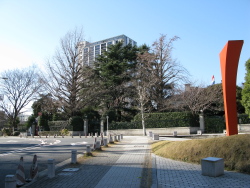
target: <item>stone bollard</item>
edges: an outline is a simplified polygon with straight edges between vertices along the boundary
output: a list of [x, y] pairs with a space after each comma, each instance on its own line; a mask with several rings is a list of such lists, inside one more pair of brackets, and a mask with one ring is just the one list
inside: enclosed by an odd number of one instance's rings
[[107, 138], [104, 138], [103, 143], [104, 141], [104, 145], [106, 148], [107, 144]]
[[16, 179], [15, 175], [6, 175], [5, 178], [5, 188], [16, 188]]
[[114, 139], [114, 141], [117, 142], [118, 140], [117, 141], [117, 136], [115, 134]]
[[153, 135], [152, 131], [149, 131], [149, 137], [153, 137]]
[[202, 130], [197, 130], [197, 135], [202, 135]]
[[95, 133], [95, 137], [98, 137], [98, 133]]
[[223, 175], [224, 173], [224, 159], [222, 158], [212, 157], [209, 157], [201, 159], [201, 165], [202, 171], [202, 175], [207, 176], [213, 177], [217, 177]]
[[95, 145], [96, 149], [100, 149], [100, 141], [96, 141], [96, 147]]
[[159, 134], [153, 134], [153, 140], [159, 140]]
[[90, 145], [87, 145], [86, 148], [86, 153], [87, 155], [91, 153], [91, 150]]
[[53, 159], [48, 159], [48, 178], [52, 178], [55, 177], [55, 160]]
[[120, 135], [117, 135], [117, 139], [119, 143], [121, 140]]
[[114, 141], [113, 142], [113, 138], [110, 134], [109, 141], [109, 143], [113, 143]]
[[121, 134], [121, 139], [123, 139], [123, 134]]
[[77, 150], [72, 150], [71, 153], [71, 162], [72, 164], [76, 164], [77, 162]]
[[173, 134], [174, 137], [177, 137], [177, 131], [174, 131]]

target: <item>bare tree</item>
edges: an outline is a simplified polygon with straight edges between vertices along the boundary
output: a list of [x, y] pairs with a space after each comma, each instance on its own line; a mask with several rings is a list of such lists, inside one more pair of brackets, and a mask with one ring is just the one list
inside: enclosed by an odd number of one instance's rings
[[154, 98], [152, 99], [156, 102], [155, 103], [157, 111], [161, 111], [166, 109], [165, 103], [165, 99], [173, 95], [175, 91], [175, 88], [178, 87], [178, 84], [187, 83], [187, 77], [189, 74], [187, 70], [180, 64], [175, 60], [172, 58], [173, 44], [175, 41], [179, 39], [179, 37], [175, 36], [169, 39], [167, 39], [167, 35], [161, 35], [159, 39], [154, 42], [151, 49], [151, 53], [154, 54], [154, 58], [153, 63], [155, 74], [155, 79], [157, 79], [157, 81], [151, 91]]
[[9, 70], [2, 73], [2, 76], [8, 78], [2, 81], [1, 87], [1, 91], [4, 96], [4, 101], [3, 99], [0, 103], [0, 107], [4, 110], [12, 127], [15, 129], [17, 128], [17, 118], [23, 109], [25, 107], [32, 101], [34, 100], [41, 89], [42, 85], [39, 74], [38, 75], [37, 68], [34, 66], [25, 69], [21, 69]]
[[60, 46], [57, 50], [52, 60], [49, 60], [46, 67], [47, 69], [47, 75], [44, 77], [47, 88], [50, 92], [53, 97], [59, 105], [58, 107], [62, 109], [68, 116], [72, 116], [77, 114], [82, 107], [81, 99], [80, 95], [82, 87], [82, 82], [86, 81], [84, 76], [82, 75], [84, 66], [82, 65], [80, 60], [81, 50], [81, 45], [83, 40], [83, 36], [82, 31], [76, 29], [72, 32], [68, 32], [60, 41]]
[[[216, 108], [221, 108], [222, 94], [221, 85], [217, 85], [221, 87], [218, 87], [215, 85], [210, 86], [206, 87], [205, 86], [201, 84], [195, 87], [192, 87], [191, 84], [186, 84], [185, 90], [181, 94], [176, 96], [176, 102], [177, 100], [176, 106], [177, 108], [188, 109], [194, 114], [196, 114], [202, 111], [203, 111]], [[220, 106], [215, 106], [218, 105]]]
[[152, 102], [151, 89], [155, 84], [156, 84], [157, 80], [155, 76], [155, 71], [153, 65], [154, 55], [150, 53], [146, 52], [142, 53], [138, 53], [138, 61], [136, 66], [135, 79], [135, 83], [134, 83], [137, 93], [138, 108], [139, 108], [141, 115], [143, 133], [144, 137], [146, 135], [145, 120], [145, 114], [147, 106], [147, 104]]

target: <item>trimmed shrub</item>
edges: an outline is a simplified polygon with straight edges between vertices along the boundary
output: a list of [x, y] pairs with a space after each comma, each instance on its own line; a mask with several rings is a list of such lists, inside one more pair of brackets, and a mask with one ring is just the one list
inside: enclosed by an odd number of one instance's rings
[[65, 135], [65, 136], [69, 135], [69, 131], [66, 129], [62, 129], [60, 132], [61, 135]]
[[242, 124], [250, 124], [250, 120], [248, 115], [246, 114], [239, 114], [239, 117], [238, 117], [240, 121], [239, 123]]
[[[188, 112], [171, 112], [167, 113], [149, 113], [145, 114], [145, 124], [146, 128], [159, 128], [178, 127], [199, 127], [199, 119], [198, 115], [194, 115]], [[141, 114], [137, 114], [134, 118], [134, 122], [112, 122], [109, 126], [111, 130], [120, 129], [142, 129]]]
[[204, 121], [205, 119], [205, 132], [208, 133], [223, 133], [223, 130], [226, 129], [225, 121], [224, 117], [218, 116], [205, 116]]
[[52, 131], [59, 131], [66, 128], [66, 129], [71, 130], [72, 130], [72, 126], [68, 124], [70, 123], [67, 121], [49, 121], [48, 124], [51, 132]]
[[20, 132], [19, 131], [15, 131], [13, 134], [13, 136], [19, 136], [20, 134]]
[[83, 121], [82, 117], [78, 116], [74, 116], [69, 119], [69, 124], [73, 127], [73, 131], [83, 131], [83, 125], [84, 121]]
[[11, 134], [12, 132], [10, 128], [3, 128], [2, 131], [3, 136], [11, 136]]

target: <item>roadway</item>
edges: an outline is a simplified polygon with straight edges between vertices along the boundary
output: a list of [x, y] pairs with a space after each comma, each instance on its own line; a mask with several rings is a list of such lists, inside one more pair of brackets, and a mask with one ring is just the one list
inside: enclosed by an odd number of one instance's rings
[[72, 150], [77, 150], [78, 154], [84, 152], [86, 149], [86, 145], [92, 145], [95, 139], [91, 137], [86, 138], [77, 136], [73, 137], [55, 137], [57, 138], [51, 137], [46, 138], [44, 137], [41, 138], [37, 137], [33, 138], [29, 137], [28, 138], [12, 137], [0, 137], [0, 187], [4, 187], [5, 175], [16, 174], [16, 170], [20, 160], [21, 155], [24, 160], [25, 177], [29, 179], [29, 173], [30, 167], [32, 163], [34, 155], [37, 155], [38, 166], [38, 170], [41, 171], [47, 169], [47, 163], [48, 159], [55, 159], [55, 163], [57, 164], [70, 158]]

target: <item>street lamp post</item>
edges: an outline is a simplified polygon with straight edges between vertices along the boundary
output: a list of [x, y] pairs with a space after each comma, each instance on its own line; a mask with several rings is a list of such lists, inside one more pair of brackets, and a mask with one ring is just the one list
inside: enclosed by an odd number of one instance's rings
[[109, 116], [106, 116], [107, 120], [107, 137], [108, 135], [108, 120]]

